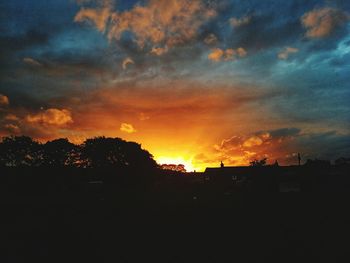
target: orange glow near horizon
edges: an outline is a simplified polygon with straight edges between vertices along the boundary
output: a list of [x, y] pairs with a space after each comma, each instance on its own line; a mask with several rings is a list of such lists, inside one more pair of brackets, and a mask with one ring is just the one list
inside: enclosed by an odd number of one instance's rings
[[174, 164], [179, 165], [177, 164], [182, 164], [184, 165], [187, 172], [199, 171], [203, 171], [205, 168], [204, 169], [201, 167], [195, 167], [193, 164], [191, 159], [189, 159], [179, 156], [170, 156], [172, 157], [158, 156], [160, 157], [155, 157], [155, 161], [156, 160], [158, 164]]
[[183, 81], [175, 84], [171, 91], [164, 86], [149, 89], [130, 87], [118, 87], [118, 89], [102, 89], [91, 91], [82, 97], [74, 93], [69, 98], [64, 100], [62, 107], [30, 112], [15, 111], [11, 112], [11, 119], [18, 119], [19, 128], [23, 130], [23, 135], [28, 135], [42, 142], [58, 138], [68, 138], [71, 142], [80, 144], [87, 138], [102, 136], [109, 137], [118, 137], [128, 141], [133, 141], [141, 144], [142, 148], [150, 152], [158, 164], [183, 164], [188, 172], [196, 171], [201, 172], [208, 167], [219, 167], [221, 160], [227, 166], [235, 166], [248, 165], [252, 159], [268, 158], [269, 164], [277, 160], [282, 164], [289, 164], [294, 153], [298, 151], [289, 143], [294, 137], [283, 135], [272, 135], [267, 132], [252, 132], [259, 131], [278, 129], [281, 125], [259, 115], [252, 114], [254, 105], [249, 104], [256, 95], [257, 91], [247, 94], [239, 88], [231, 90], [225, 87], [204, 88], [189, 87]]

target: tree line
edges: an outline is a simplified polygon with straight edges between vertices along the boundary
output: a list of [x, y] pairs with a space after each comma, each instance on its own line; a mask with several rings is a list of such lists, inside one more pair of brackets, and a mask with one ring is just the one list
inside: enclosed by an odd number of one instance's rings
[[147, 169], [152, 169], [158, 167], [156, 162], [151, 154], [146, 150], [142, 149], [140, 144], [126, 141], [120, 138], [97, 137], [86, 139], [82, 144], [73, 144], [66, 138], [61, 138], [49, 141], [45, 143], [41, 143], [27, 136], [11, 136], [7, 137], [3, 137], [0, 143], [0, 166], [13, 167], [67, 167], [90, 168], [124, 168]]

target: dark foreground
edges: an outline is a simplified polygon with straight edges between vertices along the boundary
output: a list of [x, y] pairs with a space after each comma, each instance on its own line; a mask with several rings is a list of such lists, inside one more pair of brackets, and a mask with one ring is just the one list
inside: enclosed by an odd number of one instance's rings
[[92, 177], [86, 180], [74, 179], [67, 174], [62, 177], [62, 171], [52, 171], [50, 175], [38, 175], [36, 169], [24, 171], [6, 171], [1, 184], [1, 238], [3, 243], [0, 262], [83, 262], [87, 261], [102, 262], [268, 262], [275, 260], [281, 262], [348, 262], [349, 228], [350, 221], [349, 206], [350, 195], [342, 182], [338, 192], [334, 186], [328, 191], [300, 192], [296, 193], [226, 191], [221, 185], [205, 184], [197, 178], [182, 178], [170, 177], [141, 181], [136, 180], [102, 181]]

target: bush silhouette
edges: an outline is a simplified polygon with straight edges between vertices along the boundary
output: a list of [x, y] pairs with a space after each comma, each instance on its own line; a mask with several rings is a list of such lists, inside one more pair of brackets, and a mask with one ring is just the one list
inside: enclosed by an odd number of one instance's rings
[[256, 159], [250, 162], [250, 166], [257, 167], [259, 167], [266, 166], [267, 158], [263, 158], [265, 159], [257, 160]]

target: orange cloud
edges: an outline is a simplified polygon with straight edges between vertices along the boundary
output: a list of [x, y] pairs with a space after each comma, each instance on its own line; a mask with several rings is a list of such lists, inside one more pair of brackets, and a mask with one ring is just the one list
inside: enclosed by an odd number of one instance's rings
[[335, 8], [327, 7], [315, 9], [305, 14], [301, 17], [301, 21], [302, 25], [306, 28], [306, 36], [310, 38], [321, 38], [329, 36], [337, 27], [344, 25], [347, 20], [349, 20], [349, 15], [345, 12], [341, 10]]
[[243, 48], [241, 47], [236, 49], [232, 49], [230, 48], [225, 50], [218, 48], [213, 49], [212, 52], [208, 55], [208, 59], [215, 62], [223, 61], [227, 61], [236, 59], [238, 57], [244, 57], [247, 55], [247, 51]]
[[168, 47], [163, 47], [165, 48], [159, 47], [153, 47], [151, 51], [151, 54], [154, 54], [160, 56], [168, 52]]
[[122, 123], [120, 127], [120, 129], [122, 132], [131, 133], [135, 133], [136, 131], [136, 130], [133, 126], [132, 124], [124, 123]]
[[93, 23], [99, 31], [103, 32], [107, 29], [107, 35], [110, 40], [114, 39], [119, 40], [123, 32], [130, 31], [134, 33], [137, 44], [142, 48], [144, 47], [146, 42], [149, 42], [155, 46], [163, 45], [169, 47], [187, 42], [195, 37], [200, 26], [206, 21], [215, 15], [215, 11], [206, 7], [200, 0], [195, 0], [191, 1], [185, 0], [170, 0], [166, 1], [150, 0], [148, 4], [143, 6], [137, 4], [130, 10], [122, 12], [112, 12], [110, 1], [100, 7], [95, 9], [89, 8], [82, 8], [75, 17], [75, 22], [89, 21]]
[[[100, 6], [96, 8], [85, 8], [83, 7], [76, 15], [74, 19], [75, 22], [89, 22], [93, 24], [99, 31], [104, 32], [105, 32], [107, 25], [108, 20], [110, 17], [112, 13], [112, 1], [104, 0], [106, 1], [100, 1]], [[87, 2], [85, 1], [80, 1], [80, 3]]]
[[2, 94], [0, 94], [0, 106], [5, 106], [9, 105], [9, 101], [8, 97]]
[[60, 110], [60, 109], [51, 108], [39, 113], [32, 115], [30, 115], [26, 116], [25, 120], [30, 123], [36, 123], [46, 125], [60, 126], [64, 126], [68, 124], [73, 123], [73, 120], [70, 111], [65, 109]]
[[219, 62], [221, 60], [225, 53], [222, 49], [218, 48], [214, 48], [216, 49], [213, 49], [211, 53], [208, 55], [208, 59], [213, 60], [211, 61]]
[[261, 138], [257, 136], [253, 136], [249, 138], [243, 142], [243, 147], [249, 148], [252, 147], [256, 146], [260, 146], [263, 142], [262, 138]]

